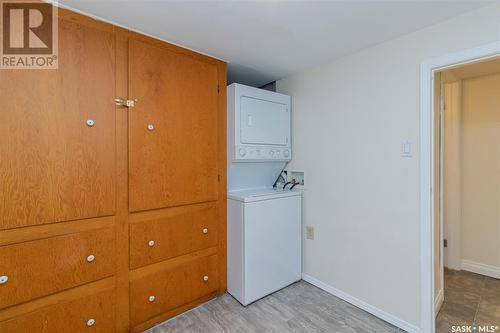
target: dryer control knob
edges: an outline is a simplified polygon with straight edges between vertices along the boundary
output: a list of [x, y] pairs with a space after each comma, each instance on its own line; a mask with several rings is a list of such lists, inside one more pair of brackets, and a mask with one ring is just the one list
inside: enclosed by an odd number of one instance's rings
[[270, 150], [269, 153], [272, 157], [274, 154], [274, 150]]
[[284, 157], [289, 157], [290, 153], [289, 150], [285, 150], [283, 153]]
[[242, 155], [242, 157], [246, 155], [246, 150], [244, 148], [240, 148], [238, 152], [241, 157]]

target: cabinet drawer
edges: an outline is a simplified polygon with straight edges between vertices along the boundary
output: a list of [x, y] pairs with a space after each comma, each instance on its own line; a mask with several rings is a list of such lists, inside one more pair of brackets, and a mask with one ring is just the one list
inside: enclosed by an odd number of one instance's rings
[[173, 309], [216, 291], [218, 287], [217, 274], [217, 255], [213, 255], [208, 257], [204, 257], [139, 278], [130, 283], [130, 294], [131, 324], [134, 326], [155, 316]]
[[0, 247], [0, 276], [4, 276], [4, 282], [0, 284], [0, 308], [6, 307], [106, 277], [114, 274], [115, 266], [115, 258], [114, 232], [113, 228], [103, 228], [95, 230], [61, 236]]
[[181, 209], [173, 208], [169, 215], [159, 218], [145, 221], [130, 223], [130, 268], [132, 269], [161, 261], [203, 249], [215, 246], [217, 243], [217, 210], [214, 204], [207, 207], [182, 207]]
[[111, 290], [92, 295], [83, 297], [75, 300], [48, 306], [36, 311], [10, 319], [0, 323], [0, 332], [5, 333], [44, 333], [65, 332], [69, 333], [82, 332], [100, 332], [107, 333], [115, 331], [115, 316], [114, 303], [115, 297], [114, 292]]

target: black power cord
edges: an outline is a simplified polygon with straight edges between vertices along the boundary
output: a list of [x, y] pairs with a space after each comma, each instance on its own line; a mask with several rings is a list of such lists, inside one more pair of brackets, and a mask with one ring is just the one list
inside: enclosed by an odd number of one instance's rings
[[285, 172], [286, 165], [287, 167], [288, 162], [286, 162], [285, 165], [281, 171], [279, 175], [274, 183], [272, 187], [275, 188], [276, 188], [277, 184], [281, 178], [284, 182], [285, 181], [287, 180], [283, 177], [283, 173]]

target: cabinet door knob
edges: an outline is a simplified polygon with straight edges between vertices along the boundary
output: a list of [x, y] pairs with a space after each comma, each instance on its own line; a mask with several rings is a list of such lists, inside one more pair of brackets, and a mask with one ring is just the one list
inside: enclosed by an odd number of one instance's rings
[[153, 247], [155, 245], [155, 241], [153, 240], [149, 240], [148, 242], [148, 246], [151, 247]]
[[90, 263], [94, 261], [95, 260], [95, 256], [94, 255], [90, 255], [87, 257], [87, 261]]
[[150, 302], [154, 302], [156, 298], [154, 297], [156, 296], [152, 295], [148, 297], [148, 301]]
[[202, 234], [208, 234], [208, 228], [203, 228], [202, 232], [204, 233]]
[[9, 277], [5, 275], [1, 275], [3, 276], [0, 276], [0, 284], [4, 284], [7, 283], [7, 282], [9, 278]]
[[94, 325], [95, 323], [95, 319], [92, 318], [87, 321], [87, 326], [90, 327]]
[[154, 129], [154, 125], [150, 123], [148, 125], [147, 123], [147, 128], [149, 131], [153, 131]]
[[206, 274], [204, 277], [203, 275], [203, 280], [206, 281], [208, 281], [209, 278]]

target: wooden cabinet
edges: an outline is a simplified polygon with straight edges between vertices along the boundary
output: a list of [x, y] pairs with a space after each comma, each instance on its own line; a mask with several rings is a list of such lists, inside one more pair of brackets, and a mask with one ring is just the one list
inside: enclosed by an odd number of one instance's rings
[[134, 326], [151, 318], [162, 313], [165, 313], [183, 304], [188, 303], [201, 297], [216, 291], [218, 289], [217, 258], [216, 254], [211, 256], [196, 259], [143, 276], [135, 280], [131, 281], [130, 291], [131, 311], [131, 324]]
[[5, 276], [9, 279], [0, 286], [0, 308], [6, 307], [35, 298], [73, 287], [109, 276], [114, 275], [115, 252], [114, 241], [115, 234], [113, 228], [107, 228], [84, 232], [0, 247], [0, 276]]
[[114, 301], [115, 297], [113, 289], [95, 294], [82, 297], [78, 299], [44, 307], [33, 312], [18, 316], [0, 323], [0, 332], [7, 333], [48, 333], [63, 332], [67, 333], [90, 332], [94, 332], [107, 333], [115, 331], [115, 314]]
[[[59, 25], [59, 70], [1, 70], [0, 81], [0, 98], [2, 105], [0, 116], [0, 181], [0, 230], [5, 229], [110, 215], [115, 213], [115, 108], [112, 102], [115, 97], [115, 39], [112, 30], [93, 25], [77, 23], [70, 20], [61, 19]], [[85, 122], [91, 118], [95, 124], [92, 128]]]
[[[55, 70], [2, 70], [0, 77], [0, 96], [5, 112], [0, 112], [0, 315], [0, 332], [122, 332], [145, 329], [226, 291], [226, 65], [221, 61], [59, 8], [59, 68]], [[129, 108], [115, 104], [115, 98], [138, 99], [136, 106]]]
[[144, 220], [136, 222], [132, 220], [130, 226], [130, 268], [132, 269], [207, 248], [217, 246], [218, 223], [217, 208], [214, 203], [197, 205], [173, 208], [162, 214], [152, 213], [143, 215]]
[[129, 95], [138, 100], [137, 106], [129, 114], [129, 201], [130, 212], [217, 200], [218, 188], [218, 164], [217, 145], [219, 113], [218, 109], [219, 83], [216, 63], [177, 52], [162, 44], [133, 39], [129, 43]]

